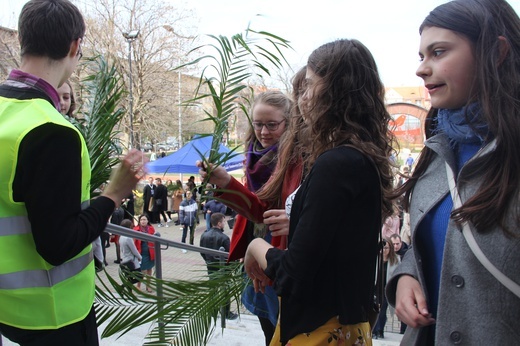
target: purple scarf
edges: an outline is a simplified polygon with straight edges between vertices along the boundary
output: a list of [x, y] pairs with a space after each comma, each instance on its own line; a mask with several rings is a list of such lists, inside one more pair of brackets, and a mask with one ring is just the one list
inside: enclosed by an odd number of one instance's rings
[[276, 166], [277, 160], [277, 155], [278, 143], [266, 149], [262, 148], [259, 142], [256, 140], [249, 144], [247, 153], [246, 154], [246, 170], [247, 186], [250, 191], [255, 192], [263, 186], [268, 181]]
[[49, 96], [53, 103], [55, 108], [59, 111], [60, 109], [60, 105], [59, 96], [57, 90], [45, 80], [20, 70], [13, 69], [10, 73], [7, 79], [4, 84], [15, 87], [22, 88], [32, 88], [40, 91]]

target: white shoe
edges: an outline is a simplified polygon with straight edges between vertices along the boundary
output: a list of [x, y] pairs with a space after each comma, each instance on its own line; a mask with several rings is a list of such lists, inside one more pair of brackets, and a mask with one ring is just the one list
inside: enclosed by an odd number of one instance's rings
[[183, 249], [180, 251], [185, 254], [187, 253], [187, 250]]
[[169, 227], [169, 225], [167, 223], [163, 226], [165, 227]]

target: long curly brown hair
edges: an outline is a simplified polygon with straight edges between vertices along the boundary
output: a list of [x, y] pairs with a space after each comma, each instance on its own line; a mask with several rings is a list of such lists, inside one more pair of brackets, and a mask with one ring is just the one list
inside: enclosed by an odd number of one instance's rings
[[317, 92], [312, 98], [308, 113], [303, 116], [310, 119], [310, 125], [306, 127], [308, 134], [303, 137], [308, 141], [306, 146], [311, 149], [305, 159], [306, 169], [310, 169], [319, 155], [332, 148], [345, 144], [349, 144], [357, 148], [373, 160], [380, 174], [383, 196], [382, 209], [384, 217], [391, 215], [393, 211], [391, 197], [393, 181], [390, 157], [393, 151], [392, 146], [396, 141], [388, 126], [391, 118], [385, 107], [384, 96], [384, 87], [380, 79], [377, 67], [373, 57], [369, 50], [360, 42], [356, 40], [342, 39], [322, 45], [311, 54], [306, 67], [320, 77], [320, 87]]

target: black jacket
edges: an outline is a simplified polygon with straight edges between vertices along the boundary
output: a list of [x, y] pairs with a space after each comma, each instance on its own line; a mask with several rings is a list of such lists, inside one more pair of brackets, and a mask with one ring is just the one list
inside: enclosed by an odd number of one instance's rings
[[355, 149], [343, 146], [326, 151], [319, 157], [299, 189], [293, 201], [290, 218], [288, 249], [284, 251], [277, 248], [270, 248], [266, 254], [267, 266], [265, 272], [274, 282], [274, 288], [281, 299], [280, 322], [281, 342], [285, 342], [296, 335], [314, 330], [332, 318], [337, 316], [341, 324], [355, 324], [368, 321], [368, 315], [372, 307], [376, 262], [378, 250], [378, 237], [381, 227], [381, 191], [378, 175], [374, 164], [364, 155]]
[[[209, 249], [219, 250], [222, 246], [226, 252], [229, 252], [230, 246], [230, 240], [228, 236], [224, 234], [222, 229], [212, 227], [211, 229], [206, 231], [201, 235], [200, 242], [200, 247], [211, 248]], [[218, 256], [208, 255], [201, 252], [201, 256], [203, 257], [207, 264], [215, 262], [219, 262], [220, 258]]]

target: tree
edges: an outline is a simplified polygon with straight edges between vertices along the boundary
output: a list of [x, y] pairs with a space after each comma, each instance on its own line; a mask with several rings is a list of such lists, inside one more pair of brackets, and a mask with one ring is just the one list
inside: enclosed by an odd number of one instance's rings
[[0, 58], [0, 77], [3, 81], [7, 77], [10, 70], [14, 68], [18, 68], [20, 65], [20, 58], [18, 38], [17, 31], [9, 28], [0, 27]]
[[[85, 50], [90, 50], [93, 54], [113, 57], [117, 67], [123, 76], [129, 76], [128, 61], [129, 44], [123, 36], [123, 32], [139, 29], [139, 37], [131, 43], [133, 110], [135, 141], [136, 145], [148, 141], [154, 143], [166, 140], [166, 137], [178, 134], [179, 95], [181, 100], [192, 97], [185, 90], [193, 90], [192, 79], [188, 74], [190, 70], [186, 69], [180, 74], [173, 70], [177, 66], [183, 63], [187, 52], [191, 47], [194, 37], [194, 29], [190, 25], [193, 15], [190, 11], [176, 8], [164, 2], [158, 2], [151, 0], [96, 0], [82, 4], [87, 24], [88, 32], [85, 38]], [[185, 131], [192, 133], [204, 131], [203, 125], [197, 122], [203, 114], [198, 108], [184, 107], [180, 110]], [[129, 131], [129, 118], [128, 111], [123, 120], [125, 133]], [[179, 74], [182, 88], [179, 93]], [[129, 91], [129, 78], [125, 83]]]

